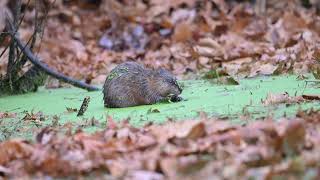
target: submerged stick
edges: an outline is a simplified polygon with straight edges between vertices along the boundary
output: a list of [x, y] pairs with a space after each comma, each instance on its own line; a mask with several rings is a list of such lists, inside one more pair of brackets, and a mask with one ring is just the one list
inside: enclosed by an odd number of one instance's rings
[[77, 116], [82, 116], [84, 114], [88, 107], [88, 105], [90, 101], [90, 97], [88, 96], [86, 96], [83, 101], [81, 106], [78, 112]]

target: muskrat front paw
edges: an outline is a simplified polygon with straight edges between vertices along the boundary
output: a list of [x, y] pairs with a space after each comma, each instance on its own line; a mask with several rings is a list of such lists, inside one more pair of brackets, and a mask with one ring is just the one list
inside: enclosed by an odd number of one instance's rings
[[170, 101], [174, 102], [178, 102], [183, 100], [183, 98], [178, 96], [172, 96], [170, 99]]

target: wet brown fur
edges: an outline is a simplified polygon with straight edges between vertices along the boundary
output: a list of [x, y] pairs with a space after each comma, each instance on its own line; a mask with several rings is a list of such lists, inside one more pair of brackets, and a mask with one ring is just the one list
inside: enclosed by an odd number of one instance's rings
[[146, 68], [138, 63], [132, 62], [126, 62], [119, 65], [113, 69], [107, 77], [104, 86], [103, 90], [104, 98], [104, 103], [105, 107], [128, 107], [133, 106], [150, 104], [154, 104], [167, 98], [171, 95], [177, 101], [181, 99], [178, 95], [181, 94], [182, 90], [178, 85], [176, 79], [172, 74], [167, 71], [163, 69], [155, 70]]

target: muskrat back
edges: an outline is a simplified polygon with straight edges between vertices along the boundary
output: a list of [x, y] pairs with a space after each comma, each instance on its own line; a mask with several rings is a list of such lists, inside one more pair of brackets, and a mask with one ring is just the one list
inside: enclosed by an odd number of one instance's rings
[[119, 65], [113, 69], [107, 77], [104, 86], [103, 90], [104, 98], [104, 103], [105, 107], [127, 107], [140, 105], [153, 104], [166, 99], [170, 97], [174, 101], [178, 101], [182, 99], [177, 95], [181, 94], [182, 90], [179, 86], [176, 79], [172, 74], [167, 71], [163, 69], [155, 70], [146, 68], [138, 63], [132, 62], [126, 62]]

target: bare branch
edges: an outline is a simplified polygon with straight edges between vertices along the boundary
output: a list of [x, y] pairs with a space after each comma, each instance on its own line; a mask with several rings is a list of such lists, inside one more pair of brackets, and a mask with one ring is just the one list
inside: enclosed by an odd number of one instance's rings
[[89, 85], [85, 83], [71, 78], [56, 71], [51, 69], [45, 64], [40, 61], [31, 51], [25, 44], [21, 42], [21, 41], [18, 37], [11, 33], [12, 37], [17, 44], [19, 48], [28, 58], [33, 64], [49, 75], [62, 81], [73, 85], [73, 86], [85, 89], [89, 91], [95, 91], [100, 90], [99, 88]]
[[4, 50], [1, 52], [0, 57], [1, 58], [5, 53], [9, 47], [10, 46], [6, 46]]
[[[38, 14], [39, 8], [36, 8], [35, 15], [35, 22], [34, 31], [32, 35], [29, 39], [26, 45], [29, 45], [31, 51], [33, 51], [33, 47], [34, 47], [36, 40], [37, 32], [37, 26], [44, 26], [44, 24], [39, 24], [38, 21]], [[13, 67], [13, 75], [16, 75], [19, 70], [24, 66], [27, 61], [27, 56], [26, 58], [24, 54], [20, 60], [20, 57], [22, 52], [21, 51], [18, 55], [17, 61], [15, 63]], [[24, 12], [22, 16], [21, 20], [19, 24], [19, 26], [21, 25], [22, 21], [23, 20], [26, 13]], [[27, 4], [25, 5], [28, 7], [30, 3], [30, 0], [28, 0]], [[36, 0], [36, 6], [39, 3], [38, 0]]]
[[[16, 46], [15, 41], [12, 40], [10, 45], [8, 61], [7, 70], [7, 75], [9, 82], [10, 89], [13, 90], [13, 81], [15, 80], [11, 79], [16, 77], [12, 74], [12, 70], [15, 63], [16, 57]], [[20, 18], [21, 4], [21, 0], [15, 0], [14, 2], [13, 19], [13, 23], [10, 29], [11, 34], [12, 33], [16, 33], [18, 30], [19, 23], [18, 22]]]

